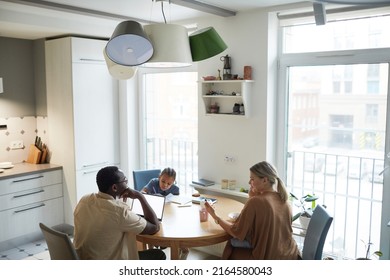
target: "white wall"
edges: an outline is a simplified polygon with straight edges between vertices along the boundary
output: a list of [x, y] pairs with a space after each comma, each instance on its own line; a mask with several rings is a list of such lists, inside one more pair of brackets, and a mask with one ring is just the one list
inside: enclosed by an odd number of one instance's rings
[[[227, 54], [231, 57], [232, 73], [242, 77], [245, 64], [252, 67], [252, 77], [254, 81], [250, 98], [251, 114], [249, 118], [222, 117], [204, 116], [204, 110], [199, 110], [199, 176], [219, 182], [223, 178], [236, 179], [238, 187], [248, 188], [249, 168], [254, 164], [263, 160], [268, 160], [272, 161], [271, 154], [267, 155], [267, 142], [271, 135], [267, 134], [268, 112], [274, 109], [267, 107], [268, 94], [275, 95], [275, 91], [268, 93], [268, 38], [268, 13], [260, 10], [253, 12], [243, 13], [231, 18], [215, 18], [211, 21], [198, 22], [200, 28], [212, 25], [222, 37], [228, 46], [227, 50], [213, 58], [199, 63], [199, 76], [217, 75], [217, 69], [223, 69], [223, 63], [219, 58]], [[225, 155], [231, 155], [235, 157], [235, 163], [227, 163], [223, 160]], [[199, 105], [203, 107], [203, 102], [199, 98]]]
[[[277, 27], [276, 12], [279, 10], [304, 7], [311, 4], [281, 6], [270, 9], [260, 9], [238, 14], [236, 16], [227, 18], [212, 16], [200, 19], [196, 22], [199, 29], [209, 26], [213, 26], [228, 45], [228, 49], [219, 55], [204, 61], [198, 62], [199, 80], [203, 76], [212, 75], [217, 76], [219, 68], [222, 74], [223, 63], [219, 58], [227, 54], [231, 57], [232, 67], [232, 73], [243, 77], [243, 70], [246, 65], [252, 66], [252, 79], [256, 81], [252, 86], [252, 94], [250, 102], [251, 110], [251, 118], [239, 118], [229, 117], [225, 118], [205, 116], [202, 109], [199, 110], [199, 176], [219, 182], [223, 178], [236, 179], [238, 186], [248, 188], [249, 168], [259, 161], [267, 160], [275, 164], [276, 127], [275, 129], [277, 90], [276, 86], [277, 56]], [[236, 159], [235, 163], [224, 163], [224, 155], [233, 155]], [[138, 167], [134, 155], [130, 154], [126, 162], [132, 162], [129, 166]], [[139, 137], [137, 123], [133, 128], [134, 137]], [[130, 105], [134, 113], [138, 111], [138, 103]], [[133, 88], [134, 92], [128, 93], [138, 95], [138, 89], [134, 83]], [[201, 91], [199, 86], [199, 106], [203, 106], [203, 102], [200, 97]], [[194, 24], [193, 20], [181, 24]], [[140, 138], [135, 138], [136, 143]]]

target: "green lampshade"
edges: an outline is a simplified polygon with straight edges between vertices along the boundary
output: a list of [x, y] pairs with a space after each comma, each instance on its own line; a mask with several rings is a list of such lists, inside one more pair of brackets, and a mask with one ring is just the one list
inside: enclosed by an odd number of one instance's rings
[[227, 46], [225, 43], [213, 27], [208, 27], [197, 31], [191, 34], [189, 37], [191, 52], [193, 61], [199, 61], [207, 59], [216, 55], [226, 50]]

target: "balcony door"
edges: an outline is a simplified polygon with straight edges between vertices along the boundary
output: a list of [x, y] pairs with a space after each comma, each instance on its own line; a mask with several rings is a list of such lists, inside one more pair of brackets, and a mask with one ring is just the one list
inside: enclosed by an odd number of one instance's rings
[[383, 170], [390, 165], [389, 159], [385, 155], [389, 152], [387, 130], [388, 125], [389, 65], [384, 57], [378, 60], [364, 52], [357, 51], [353, 56], [339, 57], [335, 55], [334, 59], [343, 62], [347, 57], [348, 63], [333, 63], [328, 65], [317, 59], [318, 65], [313, 65], [318, 55], [312, 53], [311, 65], [293, 65], [292, 60], [286, 60], [282, 68], [285, 78], [287, 124], [285, 134], [286, 144], [284, 156], [287, 185], [290, 191], [300, 196], [307, 194], [315, 194], [320, 197], [319, 203], [326, 205], [329, 212], [334, 215], [334, 221], [325, 245], [325, 252], [338, 258], [354, 258], [365, 256], [368, 243], [372, 243], [370, 251], [381, 250], [387, 255], [389, 250], [389, 237], [387, 224], [390, 220], [389, 211], [390, 194], [388, 189], [384, 188], [388, 183], [389, 171]]

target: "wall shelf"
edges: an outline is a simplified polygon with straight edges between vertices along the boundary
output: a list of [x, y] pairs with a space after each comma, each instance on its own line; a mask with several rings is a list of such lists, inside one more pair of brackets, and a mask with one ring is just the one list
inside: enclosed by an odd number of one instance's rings
[[[252, 80], [214, 80], [210, 81], [200, 81], [201, 85], [201, 96], [204, 104], [205, 114], [208, 116], [223, 116], [246, 117], [250, 117], [250, 103], [249, 101], [251, 93], [251, 86], [254, 81]], [[233, 108], [235, 104], [243, 104], [243, 113], [242, 108], [240, 113], [233, 112]], [[212, 112], [211, 105], [213, 105], [216, 104], [220, 107], [218, 113]]]

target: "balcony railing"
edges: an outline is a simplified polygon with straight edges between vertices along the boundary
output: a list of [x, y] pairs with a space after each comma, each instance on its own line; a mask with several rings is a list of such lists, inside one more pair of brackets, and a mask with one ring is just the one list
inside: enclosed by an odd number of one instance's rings
[[372, 250], [379, 250], [380, 230], [382, 200], [383, 178], [381, 174], [384, 164], [384, 160], [375, 158], [360, 156], [355, 156], [297, 151], [289, 153], [287, 177], [287, 188], [296, 195], [315, 194], [321, 198], [317, 202], [326, 206], [328, 211], [335, 217], [327, 237], [324, 252], [337, 258], [354, 258], [365, 256], [366, 245], [369, 241], [373, 243]]
[[[335, 217], [328, 234], [324, 250], [325, 254], [338, 258], [354, 259], [365, 255], [366, 245], [370, 240], [373, 244], [371, 250], [379, 250], [380, 230], [382, 200], [383, 178], [380, 174], [383, 169], [384, 163], [383, 159], [368, 157], [331, 154], [327, 153], [318, 153], [303, 151], [295, 151], [289, 154], [286, 187], [297, 196], [302, 196], [306, 194], [315, 194], [320, 197], [317, 203], [325, 205], [330, 213]], [[163, 168], [169, 166], [175, 168], [177, 175], [177, 181], [184, 193], [190, 191], [184, 187], [189, 185], [198, 174], [198, 142], [152, 138], [147, 141], [147, 168]]]
[[174, 168], [177, 174], [176, 178], [176, 182], [181, 186], [184, 193], [188, 191], [185, 187], [189, 185], [198, 174], [198, 143], [193, 141], [177, 140], [154, 138], [149, 138], [147, 142], [147, 154], [146, 167], [147, 169], [171, 167]]

